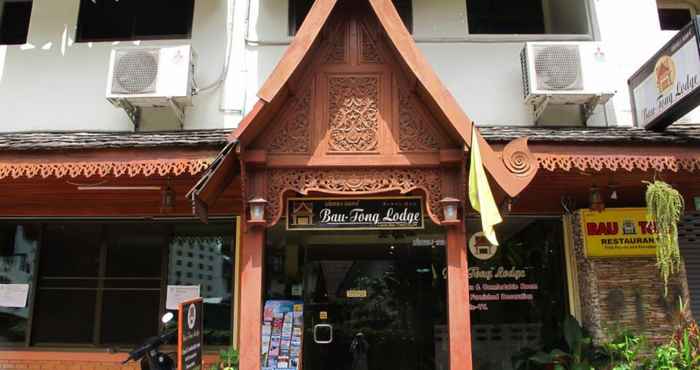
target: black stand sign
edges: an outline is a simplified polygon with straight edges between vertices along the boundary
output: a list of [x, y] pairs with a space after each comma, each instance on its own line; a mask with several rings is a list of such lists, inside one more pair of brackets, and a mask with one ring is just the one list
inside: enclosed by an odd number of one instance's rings
[[412, 197], [368, 198], [290, 198], [287, 202], [287, 230], [342, 230], [409, 229], [424, 229], [422, 197]]
[[177, 354], [178, 360], [178, 370], [201, 370], [203, 367], [203, 359], [202, 355], [203, 347], [203, 301], [201, 297], [196, 299], [180, 303], [178, 307], [178, 350]]

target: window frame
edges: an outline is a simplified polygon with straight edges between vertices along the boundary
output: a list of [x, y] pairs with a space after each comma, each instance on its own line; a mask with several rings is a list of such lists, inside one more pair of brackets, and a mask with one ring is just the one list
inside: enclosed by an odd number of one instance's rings
[[596, 23], [595, 14], [591, 10], [591, 0], [583, 0], [585, 11], [585, 18], [587, 33], [576, 34], [566, 33], [548, 33], [552, 26], [551, 24], [552, 14], [548, 11], [550, 2], [555, 0], [541, 0], [543, 11], [543, 26], [546, 33], [534, 34], [507, 34], [485, 33], [470, 33], [469, 28], [469, 14], [467, 2], [470, 0], [465, 0], [465, 23], [466, 41], [487, 42], [513, 42], [536, 41], [594, 41], [596, 37], [596, 31], [595, 27]]
[[[169, 229], [164, 238], [165, 241], [161, 247], [160, 300], [158, 310], [161, 316], [167, 311], [165, 307], [168, 279], [170, 243], [174, 237], [173, 226], [182, 223], [199, 224], [199, 220], [191, 218], [163, 219], [156, 220], [109, 218], [94, 219], [48, 218], [4, 219], [0, 217], [0, 223], [18, 224], [25, 223], [34, 223], [38, 225], [39, 231], [37, 242], [37, 252], [33, 267], [35, 273], [32, 277], [29, 295], [27, 299], [28, 316], [24, 342], [14, 342], [0, 343], [0, 350], [25, 349], [39, 349], [43, 350], [54, 348], [62, 350], [79, 351], [112, 348], [116, 348], [118, 352], [124, 352], [132, 349], [123, 347], [126, 344], [98, 343], [94, 341], [82, 343], [68, 343], [34, 342], [35, 306], [37, 293], [40, 289], [40, 273], [39, 269], [44, 246], [47, 224], [95, 224], [100, 226], [100, 255], [105, 254], [110, 245], [107, 230], [110, 225], [130, 223], [147, 224], [163, 224]], [[237, 292], [239, 288], [236, 276], [236, 272], [239, 267], [237, 237], [239, 239], [238, 216], [224, 216], [210, 217], [210, 222], [232, 225], [231, 232], [232, 240], [228, 244], [234, 263], [232, 272], [231, 291], [232, 302], [230, 311], [231, 325], [231, 343], [227, 345], [204, 345], [204, 353], [216, 353], [222, 349], [228, 348], [236, 342], [238, 335], [236, 331], [238, 327], [237, 316], [237, 307], [239, 300]], [[98, 280], [101, 275], [103, 281], [107, 261], [99, 261]], [[101, 310], [96, 310], [95, 317], [98, 318], [94, 325], [94, 331], [101, 325]], [[174, 351], [176, 345], [163, 345], [163, 349], [170, 352]], [[159, 322], [159, 331], [163, 329], [163, 324]], [[100, 331], [97, 336], [101, 338]]]
[[[667, 9], [671, 10], [678, 9], [689, 10], [691, 19], [699, 14], [699, 4], [689, 0], [657, 0], [657, 10]], [[662, 32], [676, 32], [679, 30], [667, 30], [661, 29]], [[659, 23], [660, 25], [660, 18]]]
[[189, 22], [189, 32], [186, 34], [150, 35], [145, 35], [141, 36], [135, 35], [134, 24], [132, 19], [130, 36], [127, 38], [117, 36], [113, 37], [97, 38], [85, 37], [82, 35], [85, 25], [81, 20], [83, 16], [83, 12], [82, 10], [84, 2], [90, 2], [93, 0], [79, 0], [78, 9], [73, 39], [78, 43], [111, 42], [151, 41], [162, 40], [191, 40], [193, 32], [196, 0], [192, 0], [192, 7], [191, 16]]
[[[309, 1], [312, 5], [314, 0], [288, 0], [287, 19], [287, 33], [288, 37], [292, 38], [296, 35], [299, 30], [297, 26], [297, 16], [296, 11], [297, 1]], [[406, 14], [406, 20], [404, 23], [410, 34], [413, 34], [414, 24], [413, 4], [413, 0], [396, 0], [399, 1], [403, 1], [405, 6], [406, 4], [409, 8]], [[404, 14], [397, 8], [400, 16]], [[303, 22], [299, 24], [299, 28]]]
[[4, 43], [0, 42], [0, 46], [18, 45], [22, 45], [27, 43], [29, 39], [29, 34], [31, 27], [31, 21], [33, 9], [33, 5], [34, 0], [0, 0], [0, 27], [2, 26], [1, 23], [4, 11], [5, 4], [10, 3], [30, 3], [30, 10], [29, 19], [27, 23], [27, 34], [23, 43]]

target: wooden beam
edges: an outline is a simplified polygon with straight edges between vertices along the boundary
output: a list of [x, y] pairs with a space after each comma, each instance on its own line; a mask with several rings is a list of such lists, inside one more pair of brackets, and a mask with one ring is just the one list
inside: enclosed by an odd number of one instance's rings
[[468, 269], [466, 247], [466, 235], [462, 227], [455, 226], [447, 228], [447, 268], [448, 290], [448, 315], [449, 337], [449, 370], [472, 370], [472, 356], [470, 310], [470, 306], [468, 286]]
[[240, 353], [240, 370], [260, 370], [261, 348], [261, 322], [262, 318], [263, 270], [264, 242], [265, 229], [261, 227], [246, 227], [242, 234], [240, 258], [241, 258], [240, 293], [241, 306], [240, 311], [240, 337], [244, 339], [240, 341], [239, 349]]

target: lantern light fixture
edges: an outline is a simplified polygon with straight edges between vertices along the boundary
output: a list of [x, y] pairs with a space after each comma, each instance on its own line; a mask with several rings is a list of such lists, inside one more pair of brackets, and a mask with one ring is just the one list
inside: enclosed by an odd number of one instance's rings
[[605, 205], [602, 193], [599, 187], [594, 185], [590, 188], [589, 199], [589, 209], [596, 211], [601, 212], [605, 209]]
[[175, 211], [176, 193], [172, 188], [169, 183], [161, 192], [161, 212], [166, 213]]
[[249, 222], [256, 223], [265, 223], [265, 206], [268, 202], [264, 199], [259, 197], [253, 199], [248, 202], [250, 211]]
[[459, 221], [458, 216], [458, 211], [460, 200], [455, 198], [446, 197], [441, 200], [440, 203], [442, 206], [443, 211], [444, 221], [448, 223], [455, 223]]

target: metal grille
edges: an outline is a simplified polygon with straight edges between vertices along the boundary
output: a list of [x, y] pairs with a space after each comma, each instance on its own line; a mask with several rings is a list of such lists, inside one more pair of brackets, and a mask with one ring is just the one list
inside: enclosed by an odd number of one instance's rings
[[691, 309], [696, 319], [700, 317], [700, 213], [692, 213], [686, 215], [680, 225], [678, 230], [680, 250], [685, 262], [686, 271], [687, 275]]
[[151, 93], [155, 92], [158, 69], [158, 64], [159, 50], [155, 49], [145, 50], [141, 49], [139, 50], [127, 50], [117, 51], [115, 64], [113, 74], [112, 93], [119, 94], [138, 94]]
[[537, 88], [540, 90], [575, 90], [582, 89], [581, 66], [581, 61], [578, 47], [574, 45], [566, 46], [562, 44], [557, 46], [535, 46], [533, 49], [535, 56], [535, 72], [537, 79]]
[[524, 97], [527, 98], [530, 94], [530, 86], [529, 82], [530, 78], [528, 70], [527, 45], [521, 52], [520, 56], [522, 76], [523, 92]]

